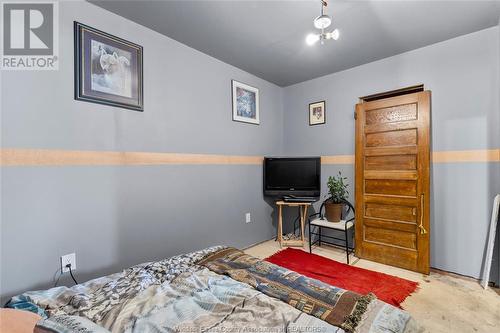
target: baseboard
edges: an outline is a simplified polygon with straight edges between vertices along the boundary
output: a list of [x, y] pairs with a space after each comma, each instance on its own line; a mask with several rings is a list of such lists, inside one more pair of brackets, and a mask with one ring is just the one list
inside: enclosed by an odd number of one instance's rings
[[270, 240], [275, 240], [277, 236], [276, 235], [272, 237], [272, 238], [261, 241], [258, 242], [250, 245], [243, 248], [241, 249], [244, 250], [248, 249], [250, 248], [261, 244], [266, 242]]
[[[435, 268], [430, 268], [431, 272], [460, 279], [473, 282], [480, 283], [481, 283], [481, 279], [457, 273]], [[493, 281], [489, 281], [489, 286], [493, 287], [497, 287]]]

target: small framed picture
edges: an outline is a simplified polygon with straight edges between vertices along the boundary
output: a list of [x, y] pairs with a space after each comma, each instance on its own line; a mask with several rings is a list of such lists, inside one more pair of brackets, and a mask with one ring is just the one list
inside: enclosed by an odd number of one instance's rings
[[260, 124], [259, 115], [259, 90], [256, 88], [240, 82], [232, 80], [232, 117], [233, 121], [246, 122], [244, 123]]
[[119, 107], [139, 111], [144, 111], [143, 98], [143, 50], [141, 46], [74, 21], [75, 61], [75, 99], [95, 103]]
[[326, 122], [326, 105], [325, 101], [320, 101], [313, 103], [309, 104], [309, 124], [310, 126], [314, 125], [325, 124]]

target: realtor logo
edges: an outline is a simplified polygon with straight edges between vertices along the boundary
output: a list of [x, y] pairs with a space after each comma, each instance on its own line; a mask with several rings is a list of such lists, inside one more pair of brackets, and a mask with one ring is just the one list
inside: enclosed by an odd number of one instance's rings
[[58, 69], [58, 5], [56, 2], [17, 2], [13, 3], [9, 2], [5, 2], [1, 4], [2, 12], [2, 56], [0, 69], [8, 70], [54, 70]]

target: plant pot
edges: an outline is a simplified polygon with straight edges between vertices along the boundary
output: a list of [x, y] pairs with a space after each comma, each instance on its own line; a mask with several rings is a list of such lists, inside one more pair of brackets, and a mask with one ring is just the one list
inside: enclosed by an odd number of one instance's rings
[[325, 211], [326, 219], [331, 222], [338, 222], [341, 220], [341, 216], [344, 203], [334, 203], [328, 202], [326, 203], [325, 204]]

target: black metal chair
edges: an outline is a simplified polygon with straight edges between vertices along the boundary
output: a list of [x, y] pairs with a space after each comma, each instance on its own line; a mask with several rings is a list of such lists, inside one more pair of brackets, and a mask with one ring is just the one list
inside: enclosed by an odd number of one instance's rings
[[[355, 210], [352, 204], [346, 200], [344, 200], [345, 208], [342, 213], [342, 217], [340, 222], [330, 222], [324, 217], [325, 200], [321, 205], [318, 213], [310, 215], [308, 220], [309, 230], [309, 249], [312, 254], [312, 246], [317, 243], [319, 247], [323, 243], [338, 247], [342, 246], [323, 239], [321, 238], [333, 239], [344, 242], [347, 258], [347, 264], [349, 264], [349, 254], [354, 252], [354, 247], [349, 247], [348, 236], [348, 230], [353, 228], [353, 239], [354, 235]], [[330, 229], [336, 231], [343, 231], [345, 238], [340, 238], [326, 235], [322, 235], [322, 228]], [[312, 228], [316, 227], [319, 232], [313, 232]], [[313, 242], [313, 236], [318, 236], [317, 239]], [[352, 217], [349, 217], [351, 213], [352, 211]]]

